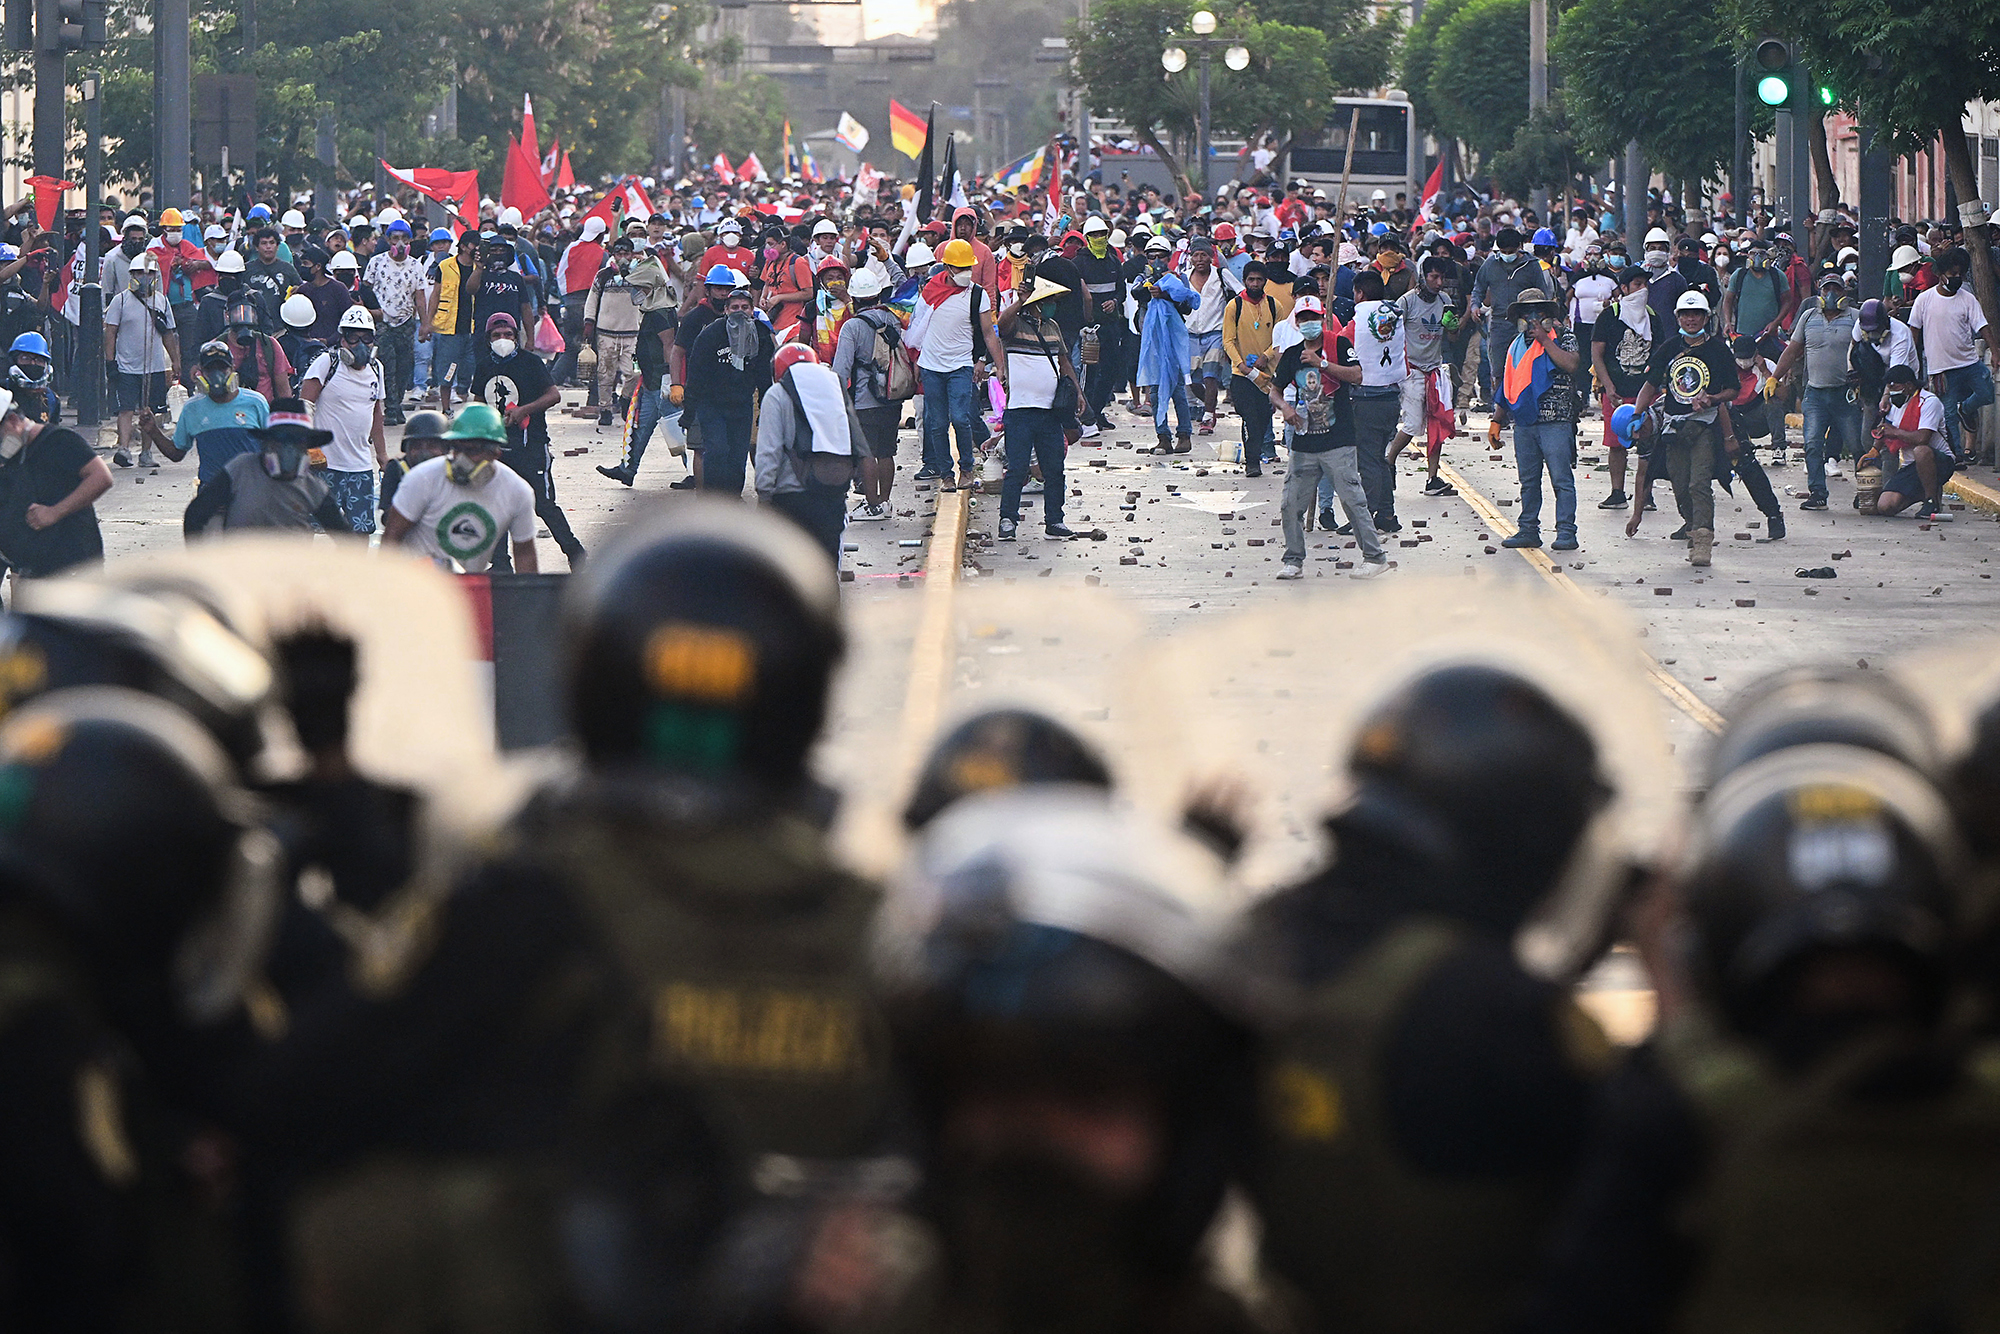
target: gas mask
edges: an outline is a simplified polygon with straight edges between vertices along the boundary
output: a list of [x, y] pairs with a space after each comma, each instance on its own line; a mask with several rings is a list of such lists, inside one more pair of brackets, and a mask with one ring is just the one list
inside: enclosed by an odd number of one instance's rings
[[373, 346], [365, 342], [351, 345], [343, 345], [339, 351], [340, 360], [350, 367], [358, 370], [366, 368], [372, 360]]
[[409, 246], [400, 240], [390, 244], [389, 250], [392, 258], [399, 261], [405, 258], [409, 252]]
[[209, 396], [217, 401], [225, 401], [237, 390], [239, 383], [238, 376], [233, 366], [210, 365], [200, 368], [199, 380]]
[[121, 243], [121, 249], [128, 258], [136, 258], [145, 248], [145, 238], [126, 237]]
[[1836, 312], [1840, 304], [1841, 294], [1838, 290], [1830, 290], [1822, 289], [1820, 296], [1820, 306], [1824, 315], [1831, 316]]
[[135, 275], [131, 279], [131, 290], [141, 298], [149, 297], [154, 292], [154, 279], [149, 275]]
[[247, 343], [256, 335], [258, 326], [255, 321], [232, 321], [228, 328], [231, 336], [236, 342]]
[[469, 453], [454, 450], [446, 455], [447, 463], [446, 473], [449, 481], [459, 486], [471, 486], [481, 484], [495, 472], [496, 464], [492, 458], [477, 457]]
[[307, 452], [304, 447], [296, 444], [279, 442], [264, 445], [260, 452], [262, 464], [266, 475], [274, 480], [287, 481], [297, 478]]
[[9, 379], [17, 386], [28, 389], [42, 389], [47, 387], [52, 378], [52, 367], [46, 363], [39, 365], [17, 363], [10, 368]]
[[504, 360], [513, 356], [517, 348], [516, 342], [511, 339], [495, 339], [489, 345], [492, 357], [497, 360]]

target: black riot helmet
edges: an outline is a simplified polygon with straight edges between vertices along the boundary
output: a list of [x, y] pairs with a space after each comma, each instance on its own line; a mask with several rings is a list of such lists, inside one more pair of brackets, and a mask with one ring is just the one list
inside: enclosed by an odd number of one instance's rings
[[1430, 669], [1399, 690], [1362, 725], [1348, 762], [1357, 789], [1352, 803], [1330, 822], [1339, 840], [1354, 834], [1396, 848], [1413, 861], [1429, 867], [1432, 892], [1449, 896], [1427, 906], [1502, 932], [1515, 929], [1557, 882], [1585, 830], [1611, 795], [1599, 774], [1597, 745], [1585, 725], [1524, 676], [1487, 664], [1459, 664]]
[[1828, 950], [1855, 953], [1886, 961], [1907, 979], [1913, 1018], [1933, 1019], [1944, 1003], [1956, 940], [1953, 884], [1963, 863], [1944, 799], [1920, 773], [1875, 751], [1848, 745], [1802, 745], [1778, 751], [1734, 770], [1711, 790], [1699, 811], [1680, 879], [1691, 926], [1690, 959], [1695, 982], [1730, 1026], [1749, 1036], [1773, 1039], [1798, 1018], [1792, 994], [1804, 961]]
[[0, 726], [0, 890], [51, 922], [77, 953], [126, 1022], [213, 1021], [228, 1013], [257, 969], [277, 913], [276, 883], [281, 860], [276, 841], [259, 825], [256, 803], [237, 783], [229, 759], [209, 735], [183, 712], [151, 696], [109, 686], [54, 691], [16, 710]]
[[843, 652], [835, 572], [823, 553], [793, 524], [769, 514], [719, 502], [701, 502], [657, 514], [627, 530], [586, 573], [573, 581], [565, 610], [569, 653], [567, 682], [570, 722], [593, 768], [637, 770], [717, 781], [745, 781], [777, 790], [804, 780], [806, 757], [823, 723], [832, 673]]
[[[1015, 1311], [1017, 1327], [1055, 1323], [1064, 1299], [1055, 1271], [1087, 1266], [1085, 1255], [1131, 1272], [1170, 1274], [1190, 1263], [1240, 1160], [1253, 1110], [1250, 1036], [1224, 970], [1216, 859], [1191, 838], [1113, 809], [1101, 787], [1054, 783], [974, 795], [957, 802], [923, 830], [908, 883], [882, 926], [879, 974], [903, 1069], [928, 1137], [933, 1206], [954, 1256], [986, 1275], [985, 1295]], [[1101, 1106], [1136, 1100], [1153, 1110], [1159, 1131], [1156, 1166], [1114, 1203], [1077, 1173], [1020, 1146], [988, 1150], [953, 1136], [967, 1105], [1041, 1096]]]
[[1820, 744], [1851, 745], [1883, 754], [1930, 776], [1935, 776], [1939, 753], [1938, 741], [1927, 711], [1914, 694], [1881, 672], [1822, 665], [1790, 668], [1765, 677], [1747, 688], [1728, 708], [1728, 726], [1717, 741], [1708, 761], [1708, 781], [1712, 785], [1737, 768], [1761, 757], [1792, 746]]
[[1977, 856], [1990, 860], [2000, 855], [2000, 697], [1984, 707], [1973, 720], [1969, 747], [1951, 768], [1950, 793], [1965, 837]]
[[975, 792], [1033, 784], [1080, 783], [1108, 790], [1113, 785], [1108, 767], [1092, 747], [1073, 731], [1045, 715], [1022, 709], [992, 709], [967, 718], [936, 743], [918, 778], [903, 819], [910, 829], [920, 828], [958, 799]]
[[0, 718], [22, 703], [52, 690], [89, 685], [121, 686], [158, 697], [184, 710], [211, 733], [239, 766], [247, 766], [263, 748], [261, 709], [273, 690], [274, 675], [266, 657], [233, 630], [216, 610], [187, 592], [164, 588], [145, 592], [82, 580], [37, 581], [17, 599], [13, 613], [0, 618]]

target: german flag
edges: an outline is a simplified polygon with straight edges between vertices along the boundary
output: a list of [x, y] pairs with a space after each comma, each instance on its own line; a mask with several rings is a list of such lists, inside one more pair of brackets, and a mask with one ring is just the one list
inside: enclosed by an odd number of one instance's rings
[[890, 124], [892, 144], [896, 150], [913, 161], [919, 156], [927, 137], [927, 123], [925, 118], [905, 107], [892, 98], [889, 104]]

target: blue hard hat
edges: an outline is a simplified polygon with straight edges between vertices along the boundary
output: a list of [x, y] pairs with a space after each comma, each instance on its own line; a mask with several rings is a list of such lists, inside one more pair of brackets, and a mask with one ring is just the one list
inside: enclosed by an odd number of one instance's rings
[[429, 241], [433, 242], [440, 241], [450, 241], [454, 238], [448, 228], [440, 227], [432, 230], [429, 235]]
[[255, 220], [262, 219], [267, 220], [272, 216], [269, 208], [261, 203], [252, 207], [248, 215], [249, 219]]
[[1288, 227], [1280, 230], [1277, 239], [1282, 242], [1289, 242], [1296, 239], [1294, 230]]
[[1553, 231], [1547, 228], [1541, 228], [1535, 232], [1530, 245], [1536, 247], [1546, 246], [1553, 247], [1560, 244]]
[[703, 207], [705, 203], [702, 195], [696, 194], [690, 197], [690, 204], [695, 207]]
[[389, 223], [385, 229], [385, 234], [411, 236], [412, 230], [408, 223], [400, 218]]
[[47, 358], [51, 355], [46, 340], [39, 332], [24, 332], [16, 338], [9, 349], [10, 354], [27, 352]]
[[1632, 404], [1624, 404], [1613, 410], [1610, 423], [1613, 432], [1621, 444], [1630, 447], [1636, 430], [1639, 414]]
[[712, 267], [703, 280], [705, 285], [732, 287], [736, 285], [736, 272], [725, 265], [718, 264]]
[[1387, 235], [1390, 229], [1387, 223], [1382, 221], [1377, 221], [1370, 226], [1369, 231], [1372, 236], [1382, 236]]

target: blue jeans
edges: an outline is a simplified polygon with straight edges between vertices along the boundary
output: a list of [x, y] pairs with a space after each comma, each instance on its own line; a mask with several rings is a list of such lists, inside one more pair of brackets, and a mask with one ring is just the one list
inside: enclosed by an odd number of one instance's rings
[[948, 371], [920, 368], [921, 388], [925, 402], [923, 429], [923, 464], [926, 469], [948, 477], [954, 470], [950, 434], [953, 427], [957, 430], [958, 468], [969, 471], [972, 467], [975, 447], [974, 370], [968, 366]]
[[1823, 501], [1827, 498], [1826, 464], [1829, 453], [1836, 457], [1859, 457], [1862, 444], [1862, 419], [1858, 403], [1849, 402], [1847, 387], [1817, 388], [1804, 388], [1802, 406], [1808, 487], [1811, 498]]
[[331, 497], [353, 533], [359, 535], [372, 534], [376, 529], [375, 515], [376, 507], [375, 475], [373, 471], [345, 471], [328, 468], [321, 475], [331, 490]]
[[741, 415], [705, 405], [698, 410], [702, 444], [702, 492], [718, 492], [731, 499], [741, 499], [751, 445], [752, 416], [746, 408]]
[[433, 355], [436, 344], [435, 336], [415, 342], [412, 365], [412, 391], [419, 396], [426, 391], [430, 384]]
[[642, 383], [636, 393], [635, 417], [623, 465], [636, 473], [658, 423], [666, 417], [678, 413], [680, 409], [667, 410], [666, 390], [647, 390]]
[[1542, 475], [1545, 468], [1556, 496], [1556, 533], [1558, 538], [1575, 538], [1577, 501], [1573, 471], [1577, 425], [1574, 421], [1529, 423], [1517, 420], [1514, 424], [1516, 462], [1520, 486], [1519, 529], [1523, 535], [1539, 536], [1542, 499]]
[[445, 376], [448, 368], [457, 367], [451, 381], [461, 395], [469, 394], [473, 376], [473, 359], [470, 335], [452, 334], [434, 334], [432, 340], [432, 362], [433, 382], [441, 387], [445, 385]]
[[1031, 463], [1041, 466], [1045, 525], [1058, 525], [1063, 522], [1065, 438], [1060, 421], [1050, 408], [1008, 408], [1004, 416], [1005, 471], [1001, 497], [1001, 516], [1019, 522], [1022, 487], [1028, 478]]
[[1982, 362], [1975, 362], [1970, 365], [1951, 369], [1942, 373], [1943, 390], [1939, 395], [1944, 408], [1944, 430], [1953, 453], [1963, 464], [1969, 451], [1960, 447], [1961, 414], [1995, 402], [1995, 391], [1990, 372]]
[[1171, 383], [1164, 382], [1154, 387], [1154, 411], [1156, 434], [1162, 439], [1167, 438], [1168, 407], [1170, 400], [1178, 421], [1180, 435], [1191, 434], [1193, 427], [1191, 406], [1186, 378], [1176, 373]]

